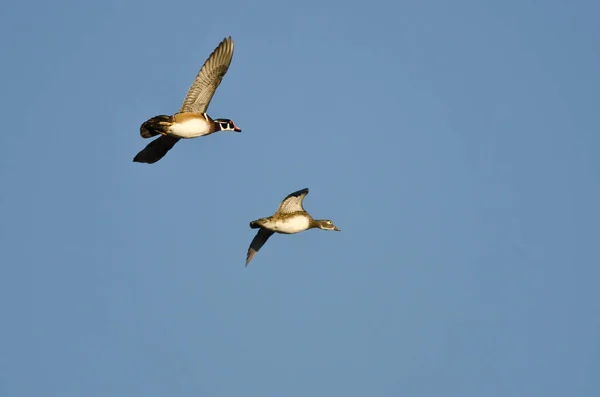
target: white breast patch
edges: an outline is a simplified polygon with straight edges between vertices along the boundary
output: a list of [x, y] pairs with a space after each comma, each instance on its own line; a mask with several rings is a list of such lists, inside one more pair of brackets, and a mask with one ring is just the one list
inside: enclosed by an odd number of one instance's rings
[[209, 132], [209, 125], [204, 119], [192, 118], [188, 119], [181, 123], [177, 123], [173, 124], [170, 128], [170, 132], [175, 135], [182, 138], [192, 138], [200, 136], [205, 135]]
[[307, 229], [309, 225], [309, 219], [303, 216], [298, 215], [284, 220], [271, 221], [267, 222], [266, 227], [272, 230], [290, 234], [297, 233], [303, 231]]

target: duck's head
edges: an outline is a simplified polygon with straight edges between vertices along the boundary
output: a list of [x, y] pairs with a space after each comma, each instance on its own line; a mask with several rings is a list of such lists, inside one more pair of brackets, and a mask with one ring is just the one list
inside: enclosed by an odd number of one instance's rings
[[219, 131], [232, 131], [241, 132], [241, 129], [237, 127], [233, 121], [229, 119], [214, 119], [213, 121], [215, 122], [219, 129]]
[[320, 229], [325, 230], [336, 231], [340, 231], [340, 229], [334, 225], [332, 221], [330, 220], [315, 220], [315, 225]]

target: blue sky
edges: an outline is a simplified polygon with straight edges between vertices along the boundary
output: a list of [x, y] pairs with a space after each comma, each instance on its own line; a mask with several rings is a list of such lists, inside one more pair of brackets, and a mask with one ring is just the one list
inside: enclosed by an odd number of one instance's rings
[[[207, 396], [535, 396], [600, 396], [600, 255], [598, 245], [600, 180], [598, 104], [600, 100], [599, 5], [591, 1], [481, 1], [260, 2], [130, 1], [86, 2], [11, 2], [1, 15], [3, 140], [0, 159], [0, 313], [0, 395], [4, 397]], [[243, 130], [182, 142], [155, 165], [132, 163], [132, 157], [148, 143], [139, 136], [139, 125], [151, 116], [177, 112], [192, 80], [209, 53], [229, 34], [237, 45], [232, 64], [209, 108], [209, 115], [233, 119]], [[273, 236], [245, 269], [245, 253], [255, 233], [247, 226], [251, 220], [271, 214], [286, 194], [309, 186], [305, 207], [315, 217], [332, 219], [342, 232], [311, 231], [293, 236]]]

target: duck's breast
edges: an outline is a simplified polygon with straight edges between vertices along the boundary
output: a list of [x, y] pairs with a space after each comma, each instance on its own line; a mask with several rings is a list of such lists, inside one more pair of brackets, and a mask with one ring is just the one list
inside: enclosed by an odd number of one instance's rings
[[188, 118], [180, 121], [176, 121], [170, 128], [170, 132], [175, 135], [182, 138], [192, 138], [208, 134], [210, 131], [210, 126], [207, 121], [203, 118]]
[[287, 218], [269, 221], [266, 227], [275, 231], [282, 233], [294, 234], [306, 230], [309, 225], [309, 220], [307, 217], [299, 215]]

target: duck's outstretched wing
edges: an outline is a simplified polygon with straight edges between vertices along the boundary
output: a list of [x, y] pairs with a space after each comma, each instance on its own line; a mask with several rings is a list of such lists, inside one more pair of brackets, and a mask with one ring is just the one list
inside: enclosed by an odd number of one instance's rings
[[207, 109], [214, 94], [221, 82], [229, 67], [232, 60], [234, 49], [234, 43], [231, 37], [226, 37], [207, 59], [197, 75], [193, 83], [187, 93], [185, 99], [179, 112], [204, 113]]
[[161, 136], [148, 144], [145, 148], [136, 155], [133, 160], [134, 162], [145, 163], [151, 164], [156, 162], [166, 155], [167, 152], [172, 149], [175, 144], [181, 139], [176, 137], [170, 136]]
[[290, 194], [282, 201], [277, 210], [277, 213], [291, 213], [301, 211], [305, 211], [303, 207], [303, 201], [306, 196], [309, 192], [309, 188], [305, 188]]
[[274, 232], [263, 228], [261, 228], [253, 239], [247, 252], [246, 267], [248, 264], [260, 249]]

